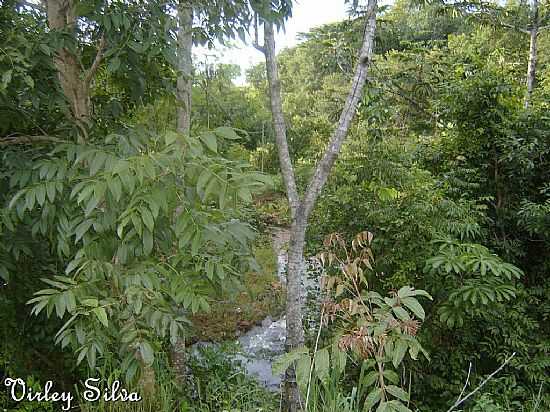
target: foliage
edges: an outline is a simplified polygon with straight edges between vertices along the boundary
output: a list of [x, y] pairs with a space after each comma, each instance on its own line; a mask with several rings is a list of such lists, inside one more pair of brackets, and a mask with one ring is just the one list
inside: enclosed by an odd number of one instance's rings
[[181, 407], [182, 412], [195, 411], [205, 412], [227, 410], [238, 412], [267, 411], [276, 410], [278, 402], [276, 395], [268, 392], [250, 377], [246, 376], [242, 367], [239, 362], [230, 358], [234, 352], [229, 346], [220, 348], [205, 346], [199, 347], [195, 350], [195, 355], [190, 359], [189, 366], [191, 370], [192, 383], [188, 391], [189, 400], [184, 403]]
[[[15, 236], [22, 231], [44, 243], [45, 250], [50, 250], [55, 263], [44, 275], [43, 281], [49, 287], [35, 293], [33, 313], [37, 315], [44, 310], [49, 318], [53, 313], [66, 321], [55, 337], [62, 347], [70, 346], [78, 356], [78, 362], [86, 358], [91, 369], [95, 368], [97, 358], [113, 350], [125, 361], [128, 381], [135, 375], [139, 360], [152, 365], [157, 339], [168, 335], [172, 341], [182, 334], [189, 314], [208, 309], [206, 293], [209, 287], [230, 285], [249, 255], [249, 242], [254, 235], [250, 227], [238, 219], [237, 207], [242, 202], [250, 202], [252, 193], [262, 188], [266, 180], [264, 176], [250, 172], [245, 165], [229, 161], [216, 155], [219, 140], [239, 138], [231, 128], [220, 128], [186, 140], [172, 131], [163, 136], [151, 135], [141, 129], [129, 130], [127, 135], [111, 135], [100, 145], [82, 145], [64, 144], [34, 160], [32, 165], [10, 164], [10, 185], [15, 192], [5, 212], [14, 223], [6, 236]], [[7, 251], [15, 265], [20, 255], [17, 249], [7, 243]], [[178, 313], [178, 306], [185, 312]]]
[[[369, 279], [372, 275], [374, 258], [371, 247], [373, 236], [371, 232], [361, 232], [348, 245], [342, 236], [336, 233], [327, 236], [324, 242], [325, 250], [318, 257], [327, 271], [323, 281], [323, 290], [327, 293], [322, 305], [320, 328], [330, 325], [334, 341], [331, 348], [317, 349], [317, 340], [313, 357], [304, 349], [289, 353], [280, 360], [276, 369], [284, 370], [290, 362], [297, 362], [296, 370], [298, 383], [308, 402], [310, 391], [313, 395], [310, 410], [369, 410], [408, 411], [409, 394], [399, 386], [399, 373], [406, 353], [415, 361], [421, 351], [427, 357], [427, 353], [416, 339], [416, 335], [426, 315], [416, 296], [431, 298], [427, 292], [406, 286], [391, 292], [387, 298], [369, 288]], [[350, 395], [344, 395], [341, 383], [345, 376], [347, 354], [361, 366], [359, 378]]]

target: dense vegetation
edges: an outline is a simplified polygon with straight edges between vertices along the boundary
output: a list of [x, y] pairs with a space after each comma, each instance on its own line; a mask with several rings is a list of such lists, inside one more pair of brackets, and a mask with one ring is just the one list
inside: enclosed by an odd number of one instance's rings
[[[89, 376], [121, 381], [148, 396], [142, 404], [82, 404], [82, 410], [279, 411], [279, 399], [241, 371], [230, 344], [189, 359], [187, 380], [182, 382], [171, 363], [170, 348], [179, 338], [222, 341], [269, 315], [279, 316], [283, 297], [276, 280], [268, 226], [289, 224], [291, 218], [279, 170], [265, 65], [250, 68], [245, 87], [233, 84], [240, 68], [224, 64], [194, 65], [190, 134], [177, 132], [176, 39], [170, 9], [157, 3], [78, 1], [80, 25], [73, 33], [53, 29], [43, 9], [12, 0], [0, 4], [0, 377], [16, 376], [38, 390], [49, 379], [66, 391]], [[550, 31], [543, 30], [549, 3], [540, 2], [535, 88], [528, 90], [529, 36], [519, 29], [533, 20], [522, 1], [479, 8], [402, 0], [379, 10], [375, 52], [364, 93], [346, 142], [309, 222], [306, 255], [323, 254], [325, 295], [319, 317], [305, 324], [306, 347], [285, 355], [277, 365], [280, 371], [295, 362], [299, 387], [310, 411], [445, 411], [506, 362], [505, 366], [459, 408], [479, 412], [550, 410]], [[304, 32], [302, 43], [278, 55], [289, 146], [300, 191], [304, 189], [340, 115], [360, 47], [365, 17], [358, 8], [349, 20]], [[201, 24], [196, 43], [244, 35], [254, 20], [240, 9], [246, 2], [228, 2], [240, 18], [225, 22], [228, 11], [197, 1]], [[59, 54], [77, 55], [89, 96], [88, 113], [79, 117], [60, 77]], [[59, 404], [14, 403], [0, 390], [0, 406], [10, 411], [59, 410]], [[374, 331], [369, 344], [363, 333]]]

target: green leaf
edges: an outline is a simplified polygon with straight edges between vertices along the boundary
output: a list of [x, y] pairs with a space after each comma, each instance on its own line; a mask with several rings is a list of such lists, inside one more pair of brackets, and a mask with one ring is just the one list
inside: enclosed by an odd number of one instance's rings
[[89, 298], [87, 299], [83, 299], [81, 302], [83, 305], [91, 307], [97, 307], [99, 303], [97, 298]]
[[362, 384], [366, 386], [367, 387], [373, 385], [379, 378], [379, 372], [375, 371], [370, 371], [363, 379]]
[[204, 190], [208, 182], [211, 178], [213, 178], [211, 171], [208, 169], [204, 169], [201, 173], [197, 181], [196, 189], [198, 193], [203, 194], [204, 194]]
[[149, 210], [149, 209], [148, 209], [144, 207], [140, 208], [141, 215], [143, 222], [150, 232], [154, 232], [154, 219], [152, 214]]
[[109, 62], [107, 66], [107, 70], [111, 73], [112, 73], [116, 72], [119, 68], [121, 64], [121, 61], [119, 57], [113, 57]]
[[402, 299], [401, 303], [403, 304], [415, 314], [419, 319], [424, 320], [425, 316], [425, 314], [424, 310], [417, 300], [413, 297], [410, 297]]
[[412, 412], [409, 408], [404, 405], [404, 404], [397, 400], [393, 400], [387, 403], [390, 405], [392, 410], [399, 412]]
[[433, 300], [432, 296], [427, 292], [423, 290], [417, 290], [409, 286], [404, 286], [399, 290], [397, 294], [399, 298], [404, 299], [402, 298], [417, 296], [424, 296], [430, 299], [431, 300]]
[[86, 234], [88, 230], [89, 230], [93, 223], [92, 219], [87, 219], [80, 224], [76, 227], [75, 232], [76, 237], [75, 240], [75, 245], [79, 240], [83, 238], [84, 234]]
[[154, 360], [154, 352], [152, 346], [146, 341], [142, 341], [139, 346], [139, 348], [142, 359], [146, 365], [152, 365]]
[[52, 203], [55, 201], [56, 189], [55, 182], [47, 182], [46, 185], [46, 190], [49, 201]]
[[51, 54], [51, 50], [48, 46], [48, 45], [42, 43], [42, 44], [39, 45], [39, 47], [42, 51], [42, 52], [48, 56], [52, 55]]
[[134, 377], [135, 376], [138, 369], [138, 364], [136, 361], [132, 361], [128, 367], [126, 371], [126, 382], [131, 382]]
[[298, 360], [301, 357], [306, 354], [310, 354], [306, 346], [302, 346], [284, 354], [272, 363], [272, 371], [274, 375], [279, 375], [285, 372], [291, 364]]
[[232, 140], [239, 140], [240, 136], [236, 133], [235, 129], [226, 126], [222, 126], [215, 129], [214, 132], [219, 136], [225, 139]]
[[252, 201], [252, 196], [250, 190], [246, 188], [241, 188], [238, 190], [238, 194], [241, 199], [247, 203], [251, 203]]
[[382, 401], [384, 402], [381, 402], [376, 410], [376, 412], [384, 412], [388, 411], [389, 407], [388, 402]]
[[407, 393], [401, 388], [397, 386], [393, 385], [387, 385], [386, 388], [387, 392], [403, 401], [408, 401], [409, 397]]
[[309, 378], [311, 367], [311, 360], [309, 355], [302, 355], [296, 363], [296, 379], [299, 387], [304, 393], [306, 390], [309, 382]]
[[108, 181], [108, 186], [110, 191], [114, 198], [117, 202], [121, 200], [122, 194], [122, 186], [121, 182], [119, 178], [113, 176], [113, 178]]
[[392, 358], [392, 362], [395, 368], [397, 368], [401, 363], [407, 350], [408, 346], [407, 342], [403, 339], [399, 339], [395, 344]]
[[41, 185], [36, 188], [36, 195], [37, 203], [41, 206], [43, 206], [45, 202], [46, 196], [46, 189], [44, 185]]
[[405, 310], [400, 306], [395, 306], [397, 307], [393, 307], [392, 309], [395, 314], [400, 320], [405, 321], [410, 320], [410, 317], [407, 311]]
[[153, 249], [154, 243], [152, 233], [148, 230], [146, 228], [143, 232], [143, 242], [144, 254], [146, 255], [150, 255]]
[[314, 360], [315, 368], [315, 372], [318, 378], [323, 381], [329, 378], [329, 374], [330, 366], [329, 357], [329, 353], [327, 348], [323, 348], [315, 353]]
[[396, 372], [393, 371], [389, 369], [385, 369], [383, 372], [383, 375], [386, 379], [395, 384], [399, 383], [399, 377]]
[[172, 144], [178, 140], [179, 136], [179, 134], [173, 131], [169, 131], [165, 134], [164, 139], [165, 137], [165, 143], [167, 146]]
[[366, 398], [365, 401], [363, 411], [367, 412], [370, 410], [380, 401], [382, 393], [382, 389], [378, 388], [376, 388], [370, 392]]
[[199, 138], [205, 144], [208, 149], [215, 153], [217, 153], [217, 140], [216, 135], [210, 132], [206, 132], [202, 134], [201, 134]]
[[108, 321], [107, 314], [104, 308], [102, 307], [97, 307], [93, 309], [92, 310], [92, 311], [96, 316], [101, 323], [106, 327], [108, 326]]

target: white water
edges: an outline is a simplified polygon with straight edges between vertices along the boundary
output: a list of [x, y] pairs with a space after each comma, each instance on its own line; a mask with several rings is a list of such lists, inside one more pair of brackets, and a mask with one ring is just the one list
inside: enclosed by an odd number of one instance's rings
[[[269, 389], [278, 390], [282, 377], [273, 375], [271, 366], [274, 360], [284, 353], [286, 336], [286, 317], [274, 321], [269, 317], [263, 321], [261, 326], [255, 327], [238, 339], [244, 355], [240, 355], [236, 358], [241, 361], [248, 374], [254, 377]], [[273, 246], [277, 259], [277, 274], [281, 283], [286, 284], [286, 268], [288, 260], [287, 246], [291, 235], [287, 228], [274, 228], [272, 232]], [[309, 258], [306, 263], [305, 271], [302, 281], [302, 307], [305, 308], [305, 303], [308, 294], [319, 297], [318, 273], [320, 268], [319, 262], [314, 258]]]
[[[260, 326], [254, 327], [238, 339], [242, 351], [233, 358], [240, 361], [248, 374], [254, 377], [267, 388], [274, 391], [279, 389], [281, 381], [281, 376], [273, 375], [272, 370], [272, 363], [276, 358], [284, 353], [286, 336], [286, 317], [274, 321], [268, 316]], [[273, 246], [277, 259], [277, 274], [282, 284], [286, 284], [286, 267], [288, 259], [287, 248], [290, 235], [288, 229], [280, 228], [274, 228], [272, 232]], [[307, 292], [313, 292], [314, 296], [319, 296], [318, 275], [319, 263], [312, 257], [306, 264], [305, 275], [302, 282], [303, 296], [303, 303], [305, 303]], [[197, 345], [205, 345], [200, 341]]]

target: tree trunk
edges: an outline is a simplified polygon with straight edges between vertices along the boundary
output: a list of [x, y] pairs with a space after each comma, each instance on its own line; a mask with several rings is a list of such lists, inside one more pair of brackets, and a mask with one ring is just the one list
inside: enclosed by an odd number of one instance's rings
[[[305, 242], [305, 233], [307, 225], [307, 221], [303, 215], [297, 215], [294, 220], [291, 227], [288, 255], [287, 275], [286, 318], [286, 339], [285, 348], [287, 352], [304, 345], [304, 335], [302, 323], [302, 285], [301, 281], [304, 265], [304, 259], [303, 255]], [[287, 368], [285, 375], [283, 394], [283, 411], [295, 412], [300, 409], [301, 401], [301, 397], [297, 383], [295, 369], [293, 368]]]
[[[89, 124], [91, 116], [90, 90], [89, 83], [76, 55], [67, 48], [63, 48], [56, 52], [54, 58], [54, 63], [57, 70], [60, 83], [66, 99], [69, 104], [72, 117], [85, 134], [85, 127]], [[46, 0], [46, 8], [49, 28], [52, 30], [63, 31], [73, 31], [76, 23], [75, 3], [71, 0]]]
[[529, 31], [530, 35], [530, 42], [529, 57], [527, 73], [527, 88], [524, 106], [528, 109], [532, 98], [533, 91], [535, 87], [536, 79], [537, 51], [537, 39], [539, 31], [538, 6], [538, 0], [533, 0], [532, 9], [532, 25]]
[[[190, 134], [191, 122], [192, 76], [193, 66], [192, 58], [193, 34], [192, 30], [193, 26], [193, 11], [192, 7], [187, 0], [180, 0], [178, 11], [178, 46], [177, 50], [178, 68], [177, 87], [176, 91], [177, 107], [177, 130], [182, 133], [188, 136]], [[177, 380], [181, 385], [185, 385], [186, 367], [186, 347], [184, 338], [179, 338], [177, 342], [172, 346], [171, 355], [172, 366]]]
[[192, 59], [192, 37], [193, 11], [191, 6], [184, 0], [180, 0], [178, 11], [178, 19], [179, 23], [178, 36], [178, 72], [176, 98], [177, 96], [177, 130], [184, 134], [189, 135], [191, 123], [191, 108], [192, 86], [192, 72], [193, 68]]
[[171, 361], [173, 370], [177, 380], [180, 385], [185, 385], [186, 367], [186, 346], [184, 338], [179, 338], [176, 343], [172, 345], [171, 356]]
[[[303, 256], [307, 226], [309, 216], [337, 158], [338, 154], [347, 135], [359, 103], [367, 77], [367, 73], [372, 57], [376, 24], [377, 0], [369, 0], [367, 11], [367, 23], [365, 28], [363, 41], [353, 81], [337, 127], [330, 139], [329, 144], [317, 167], [302, 201], [299, 196], [296, 185], [293, 167], [289, 152], [282, 106], [281, 89], [275, 52], [274, 30], [272, 23], [264, 22], [264, 46], [254, 45], [265, 54], [267, 75], [268, 79], [273, 123], [281, 170], [290, 206], [292, 219], [291, 234], [288, 255], [286, 317], [287, 326], [286, 345], [287, 352], [303, 345], [304, 337], [302, 324], [301, 289], [301, 279], [304, 267], [304, 260]], [[301, 398], [296, 380], [295, 369], [293, 365], [286, 370], [283, 395], [283, 411], [294, 412], [301, 410]]]

